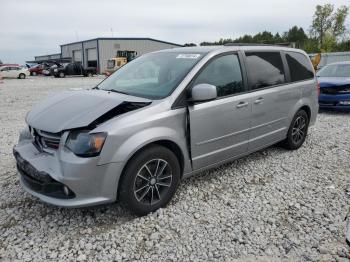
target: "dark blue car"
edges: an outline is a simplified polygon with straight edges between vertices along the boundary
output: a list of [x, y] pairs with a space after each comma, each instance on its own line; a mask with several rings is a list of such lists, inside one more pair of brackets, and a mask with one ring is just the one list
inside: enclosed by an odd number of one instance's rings
[[337, 109], [350, 110], [350, 60], [345, 62], [332, 63], [324, 67], [317, 73], [317, 77], [320, 85], [320, 89], [319, 104], [320, 108], [331, 109]]

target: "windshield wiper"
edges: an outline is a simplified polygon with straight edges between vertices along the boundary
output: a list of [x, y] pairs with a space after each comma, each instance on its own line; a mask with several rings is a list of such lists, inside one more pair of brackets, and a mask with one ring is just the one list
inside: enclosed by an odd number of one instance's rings
[[112, 89], [103, 89], [106, 91], [118, 93], [127, 95], [131, 95], [130, 94], [125, 92], [119, 91]]

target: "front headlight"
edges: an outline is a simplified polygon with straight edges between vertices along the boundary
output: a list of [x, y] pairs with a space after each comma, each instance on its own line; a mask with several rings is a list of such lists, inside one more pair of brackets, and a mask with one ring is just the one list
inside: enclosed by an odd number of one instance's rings
[[98, 156], [100, 153], [104, 144], [105, 140], [107, 136], [107, 133], [97, 133], [89, 134], [89, 131], [71, 131], [66, 141], [66, 142], [65, 146], [70, 150], [76, 155], [82, 157], [89, 157]]

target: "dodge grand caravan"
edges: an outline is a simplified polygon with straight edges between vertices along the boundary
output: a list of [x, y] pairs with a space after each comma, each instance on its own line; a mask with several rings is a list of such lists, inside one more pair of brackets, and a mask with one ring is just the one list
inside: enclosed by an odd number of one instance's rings
[[27, 127], [21, 132], [18, 144], [13, 147], [21, 184], [26, 191], [48, 203], [65, 207], [79, 207], [119, 201], [134, 213], [141, 215], [146, 214], [166, 205], [170, 201], [182, 179], [198, 172], [246, 155], [279, 142], [288, 149], [298, 149], [306, 138], [309, 125], [314, 124], [318, 109], [318, 89], [311, 62], [306, 54], [300, 50], [281, 47], [233, 45], [227, 46], [180, 48], [146, 54], [130, 62], [91, 90], [72, 91], [48, 98], [33, 108], [26, 116]]

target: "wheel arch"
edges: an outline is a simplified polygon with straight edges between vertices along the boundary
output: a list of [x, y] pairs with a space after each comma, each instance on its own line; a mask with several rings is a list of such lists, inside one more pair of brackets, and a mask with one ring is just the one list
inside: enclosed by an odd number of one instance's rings
[[308, 115], [309, 121], [311, 120], [313, 112], [312, 111], [312, 107], [308, 100], [304, 99], [302, 99], [298, 101], [293, 108], [293, 110], [291, 110], [288, 119], [289, 117], [288, 124], [289, 122], [288, 126], [289, 126], [293, 119], [295, 115], [299, 110], [303, 110], [306, 111], [307, 115]]
[[309, 122], [310, 121], [311, 115], [311, 108], [307, 105], [303, 105], [303, 106], [299, 108], [296, 112], [300, 111], [298, 110], [303, 110], [307, 113], [308, 117]]

